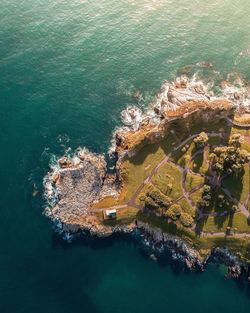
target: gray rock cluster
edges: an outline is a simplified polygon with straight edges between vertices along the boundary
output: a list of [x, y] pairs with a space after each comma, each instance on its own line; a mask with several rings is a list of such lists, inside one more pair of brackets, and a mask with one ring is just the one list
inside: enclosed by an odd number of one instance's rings
[[64, 157], [58, 160], [59, 167], [50, 172], [46, 177], [45, 190], [47, 198], [54, 198], [54, 201], [49, 202], [53, 204], [45, 211], [53, 220], [58, 220], [64, 223], [76, 223], [76, 221], [81, 219], [81, 217], [88, 214], [90, 205], [101, 193], [106, 174], [106, 163], [103, 156], [94, 154], [85, 149], [82, 149], [77, 151], [75, 155], [71, 159]]

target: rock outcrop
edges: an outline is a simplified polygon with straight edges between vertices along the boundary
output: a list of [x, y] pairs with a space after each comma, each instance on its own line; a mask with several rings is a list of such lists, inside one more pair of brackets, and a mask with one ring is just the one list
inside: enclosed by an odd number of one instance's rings
[[59, 167], [53, 170], [46, 178], [45, 183], [46, 195], [51, 205], [45, 212], [54, 220], [58, 220], [63, 223], [70, 224], [79, 223], [83, 217], [89, 214], [89, 209], [93, 201], [98, 198], [102, 190], [106, 175], [106, 163], [103, 156], [94, 154], [85, 149], [77, 151], [73, 158], [71, 159], [64, 157], [58, 160]]
[[201, 82], [191, 81], [185, 78], [181, 78], [171, 83], [167, 82], [163, 85], [160, 92], [145, 113], [139, 109], [134, 107], [130, 107], [122, 113], [122, 117], [126, 126], [117, 130], [114, 135], [112, 154], [116, 158], [117, 162], [116, 174], [112, 175], [107, 175], [106, 164], [104, 156], [94, 154], [85, 149], [79, 149], [71, 158], [65, 157], [58, 160], [58, 166], [53, 168], [45, 179], [45, 194], [49, 204], [46, 210], [46, 214], [54, 221], [62, 223], [64, 229], [75, 231], [78, 229], [88, 229], [95, 233], [108, 234], [115, 230], [115, 228], [105, 226], [101, 224], [96, 216], [91, 209], [94, 202], [101, 198], [109, 196], [116, 197], [119, 192], [119, 187], [122, 180], [119, 171], [119, 165], [122, 161], [124, 156], [130, 156], [136, 153], [142, 145], [162, 139], [166, 134], [167, 130], [174, 124], [188, 130], [195, 122], [205, 123], [211, 120], [215, 123], [228, 117], [232, 120], [235, 108], [235, 104], [232, 101], [216, 98]]

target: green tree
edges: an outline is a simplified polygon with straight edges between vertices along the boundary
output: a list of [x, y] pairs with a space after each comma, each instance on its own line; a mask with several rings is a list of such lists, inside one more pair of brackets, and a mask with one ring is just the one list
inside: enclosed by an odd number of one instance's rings
[[180, 205], [176, 204], [173, 204], [166, 212], [167, 217], [168, 217], [175, 221], [176, 220], [180, 217], [182, 213], [182, 209]]
[[194, 142], [197, 148], [203, 148], [208, 142], [208, 136], [205, 132], [201, 132], [195, 139], [194, 137]]
[[181, 222], [183, 226], [188, 227], [190, 227], [192, 225], [193, 221], [193, 219], [191, 215], [187, 213], [183, 212], [180, 217], [180, 222]]
[[219, 147], [214, 148], [214, 152], [210, 154], [209, 158], [210, 162], [210, 168], [215, 171], [216, 175], [217, 175], [216, 180], [216, 184], [220, 186], [221, 180], [221, 176], [225, 173], [229, 174], [229, 175], [233, 173], [236, 177], [238, 177], [240, 172], [243, 170], [243, 166], [244, 164], [249, 162], [250, 160], [250, 154], [245, 150], [238, 147], [237, 146], [236, 142], [234, 142], [234, 144], [229, 146]]
[[241, 147], [242, 138], [241, 134], [237, 133], [238, 134], [234, 134], [231, 136], [229, 144], [232, 146], [236, 147], [237, 148]]

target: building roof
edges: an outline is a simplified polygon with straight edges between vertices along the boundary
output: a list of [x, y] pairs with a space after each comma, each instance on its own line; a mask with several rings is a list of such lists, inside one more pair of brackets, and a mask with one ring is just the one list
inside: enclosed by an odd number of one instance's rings
[[116, 214], [116, 209], [112, 209], [110, 210], [106, 210], [106, 215], [111, 215]]

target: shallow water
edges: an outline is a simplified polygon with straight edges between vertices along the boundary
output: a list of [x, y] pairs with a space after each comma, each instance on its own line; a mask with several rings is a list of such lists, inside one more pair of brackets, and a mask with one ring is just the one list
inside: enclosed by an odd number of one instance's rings
[[[165, 79], [172, 79], [180, 72], [194, 73], [198, 71], [201, 77], [212, 80], [226, 78], [228, 73], [237, 72], [246, 80], [250, 80], [250, 26], [249, 22], [250, 4], [248, 0], [175, 1], [129, 0], [118, 1], [112, 0], [86, 1], [82, 0], [33, 1], [1, 0], [0, 5], [0, 164], [0, 247], [0, 312], [6, 313], [37, 312], [59, 313], [98, 312], [192, 312], [196, 311], [211, 312], [248, 312], [250, 303], [249, 286], [224, 280], [224, 269], [211, 264], [204, 274], [188, 274], [173, 268], [170, 264], [160, 265], [140, 254], [136, 245], [126, 240], [112, 240], [89, 244], [63, 244], [54, 234], [48, 221], [42, 214], [42, 179], [48, 168], [49, 161], [54, 154], [59, 155], [70, 147], [74, 149], [81, 145], [100, 153], [106, 153], [114, 128], [120, 124], [120, 113], [126, 106], [138, 103], [133, 95], [138, 89], [144, 95], [138, 106], [144, 107], [148, 104]], [[212, 69], [205, 69], [197, 63], [207, 61], [214, 65]], [[33, 198], [34, 183], [39, 193]]]

